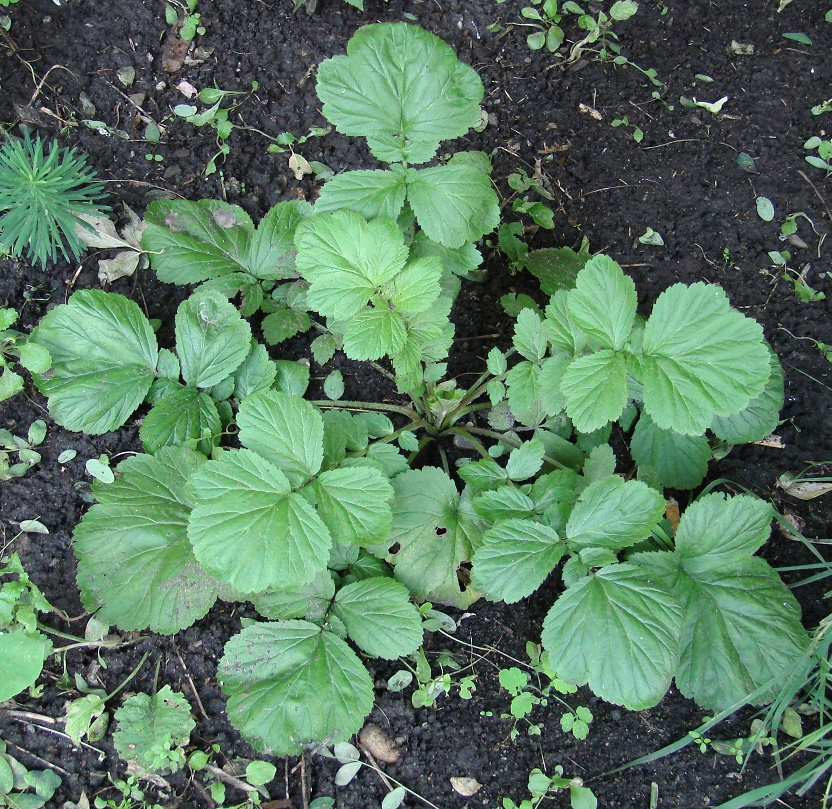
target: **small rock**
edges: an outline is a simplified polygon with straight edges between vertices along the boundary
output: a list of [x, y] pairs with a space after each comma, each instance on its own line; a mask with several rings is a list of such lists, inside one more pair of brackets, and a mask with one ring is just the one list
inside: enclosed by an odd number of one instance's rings
[[359, 744], [363, 748], [378, 760], [387, 763], [396, 763], [400, 757], [400, 753], [394, 741], [380, 728], [376, 724], [369, 723], [359, 732]]
[[465, 797], [471, 797], [481, 789], [482, 785], [475, 779], [471, 777], [451, 777], [450, 781], [453, 788], [457, 793]]
[[169, 179], [178, 175], [181, 173], [181, 167], [178, 165], [170, 165], [165, 171], [163, 175], [164, 179]]

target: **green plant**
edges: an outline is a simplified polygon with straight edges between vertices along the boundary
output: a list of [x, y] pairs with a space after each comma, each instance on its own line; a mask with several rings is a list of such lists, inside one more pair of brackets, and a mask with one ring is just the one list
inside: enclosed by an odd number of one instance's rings
[[824, 140], [818, 136], [813, 136], [804, 143], [803, 148], [808, 151], [812, 151], [817, 150], [817, 155], [810, 154], [805, 156], [805, 160], [812, 166], [826, 171], [829, 177], [832, 173], [832, 140]]
[[46, 806], [62, 782], [61, 777], [51, 769], [41, 770], [30, 770], [16, 758], [7, 752], [6, 743], [0, 738], [0, 806], [21, 807], [27, 809], [39, 809]]
[[165, 20], [169, 26], [179, 26], [179, 35], [183, 41], [191, 41], [198, 34], [205, 35], [205, 29], [201, 22], [200, 14], [195, 12], [199, 0], [185, 0], [181, 2], [177, 0], [171, 0], [165, 6]]
[[584, 786], [580, 778], [563, 778], [563, 766], [557, 765], [552, 776], [546, 775], [542, 770], [535, 768], [530, 772], [528, 782], [528, 789], [532, 797], [524, 800], [518, 805], [511, 798], [503, 798], [501, 803], [502, 809], [536, 809], [545, 800], [549, 799], [552, 794], [562, 790], [568, 790], [572, 809], [597, 809], [597, 799], [590, 788]]
[[45, 267], [47, 260], [56, 261], [59, 251], [67, 261], [70, 257], [77, 259], [85, 248], [76, 230], [89, 228], [79, 214], [100, 215], [105, 208], [98, 203], [104, 197], [102, 183], [98, 181], [94, 172], [86, 166], [86, 157], [52, 142], [47, 154], [39, 135], [33, 141], [27, 133], [23, 141], [7, 138], [0, 149], [0, 245], [17, 258], [25, 251], [29, 259]]
[[[41, 420], [37, 420], [30, 425], [25, 439], [14, 435], [6, 429], [0, 429], [0, 480], [7, 480], [17, 477], [21, 477], [41, 460], [41, 455], [34, 448], [40, 445], [46, 436], [47, 428], [45, 422]], [[18, 456], [18, 463], [10, 464], [10, 452], [16, 452]]]
[[[247, 93], [222, 90], [218, 88], [205, 88], [198, 93], [197, 99], [209, 107], [200, 112], [194, 104], [178, 104], [173, 109], [173, 113], [196, 127], [208, 126], [215, 131], [218, 150], [206, 164], [205, 175], [209, 176], [217, 172], [217, 160], [229, 154], [231, 148], [227, 141], [235, 127], [228, 116], [246, 102], [259, 86], [256, 81], [252, 81], [252, 89]], [[239, 95], [245, 96], [240, 100], [227, 106], [222, 106], [226, 100]]]
[[[771, 509], [756, 498], [708, 495], [689, 508], [673, 538], [660, 487], [693, 489], [703, 481], [713, 448], [759, 440], [776, 428], [783, 397], [781, 368], [757, 324], [734, 309], [718, 286], [675, 284], [659, 296], [649, 317], [638, 317], [636, 287], [610, 257], [562, 248], [531, 252], [523, 259], [550, 298], [544, 312], [515, 298], [512, 349], [490, 349], [484, 372], [467, 390], [443, 378], [452, 329], [448, 314], [459, 280], [482, 260], [473, 243], [497, 224], [498, 206], [483, 155], [463, 153], [428, 169], [411, 167], [435, 158], [441, 139], [459, 136], [479, 120], [480, 80], [444, 43], [410, 25], [362, 27], [342, 55], [320, 65], [318, 92], [329, 120], [344, 134], [366, 136], [373, 155], [393, 164], [390, 169], [346, 172], [328, 182], [314, 208], [282, 202], [256, 228], [241, 210], [218, 202], [155, 203], [143, 243], [163, 280], [203, 284], [176, 313], [176, 353], [159, 348], [149, 322], [133, 302], [105, 292], [80, 292], [47, 314], [31, 338], [53, 356], [53, 374], [35, 376], [55, 419], [71, 429], [100, 432], [118, 427], [151, 395], [141, 434], [149, 453], [124, 460], [113, 483], [94, 482], [95, 504], [73, 534], [83, 604], [108, 624], [173, 634], [205, 615], [216, 599], [251, 601], [266, 621], [250, 624], [228, 642], [218, 671], [232, 722], [262, 752], [295, 753], [312, 741], [348, 739], [372, 706], [372, 680], [347, 639], [368, 655], [393, 659], [417, 652], [425, 621], [441, 621], [431, 607], [420, 614], [410, 599], [465, 608], [482, 596], [514, 602], [532, 593], [564, 558], [564, 592], [546, 619], [543, 639], [552, 673], [569, 684], [587, 683], [606, 699], [639, 709], [657, 703], [672, 680], [706, 707], [723, 704], [783, 671], [807, 644], [794, 600], [771, 568], [751, 555], [768, 536]], [[287, 281], [298, 307], [323, 319], [311, 352], [324, 365], [340, 347], [350, 359], [368, 361], [410, 398], [408, 405], [305, 399], [309, 365], [272, 361], [226, 296], [270, 279]], [[615, 421], [628, 438], [640, 480], [622, 480], [609, 439]], [[451, 687], [445, 665], [437, 679], [417, 654], [420, 700]], [[463, 449], [457, 489], [446, 450], [448, 438]], [[427, 445], [434, 443], [443, 467], [414, 468]], [[700, 639], [707, 620], [721, 622], [722, 635]], [[241, 448], [221, 449], [222, 435], [233, 430]]]
[[[633, 125], [632, 139], [637, 143], [641, 143], [644, 136], [644, 132], [637, 125]], [[611, 120], [611, 126], [615, 128], [620, 126], [629, 127], [630, 123], [626, 115], [621, 118]]]

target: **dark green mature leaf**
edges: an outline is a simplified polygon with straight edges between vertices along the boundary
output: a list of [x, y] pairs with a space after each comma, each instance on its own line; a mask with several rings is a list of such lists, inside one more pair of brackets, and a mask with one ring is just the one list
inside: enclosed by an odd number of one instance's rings
[[659, 427], [688, 435], [702, 434], [711, 426], [714, 416], [729, 416], [745, 409], [751, 400], [761, 394], [771, 373], [768, 351], [759, 324], [731, 308], [723, 290], [716, 286], [697, 283], [689, 286], [675, 284], [660, 295], [644, 330], [641, 361], [644, 407]]
[[393, 497], [393, 490], [387, 478], [377, 469], [354, 467], [323, 472], [313, 484], [317, 505], [320, 515], [331, 531], [342, 542], [349, 542], [364, 546], [375, 544], [384, 540], [390, 528], [392, 520], [391, 502]]
[[248, 271], [247, 259], [254, 228], [250, 217], [240, 208], [218, 200], [159, 200], [148, 206], [145, 216], [147, 226], [142, 236], [142, 247], [149, 254], [152, 267], [162, 281], [178, 284], [193, 284], [234, 272]]
[[182, 376], [187, 384], [194, 387], [209, 388], [231, 375], [241, 364], [249, 353], [252, 336], [250, 327], [241, 317], [239, 311], [217, 291], [198, 291], [180, 305], [177, 311], [175, 322], [177, 350]]
[[350, 359], [361, 360], [377, 360], [387, 355], [395, 356], [401, 353], [407, 341], [407, 332], [405, 322], [401, 315], [382, 303], [377, 307], [368, 308], [350, 318], [344, 338], [344, 351]]
[[206, 461], [199, 453], [182, 448], [164, 447], [155, 456], [140, 455], [129, 458], [118, 466], [120, 474], [113, 484], [94, 484], [94, 493], [99, 502], [88, 511], [74, 532], [74, 551], [78, 561], [77, 579], [85, 609], [97, 610], [100, 621], [128, 630], [150, 629], [165, 634], [172, 634], [190, 625], [206, 614], [216, 599], [216, 582], [198, 566], [186, 533], [190, 504], [185, 494], [185, 483]]
[[363, 651], [372, 656], [392, 659], [413, 653], [421, 644], [423, 635], [421, 616], [410, 600], [408, 589], [400, 583], [388, 577], [372, 577], [348, 585], [338, 591], [333, 606], [333, 613], [343, 621], [350, 637]]
[[547, 295], [552, 296], [559, 290], [568, 290], [574, 288], [577, 275], [591, 257], [588, 252], [577, 252], [567, 247], [547, 248], [531, 251], [528, 255], [525, 264], [526, 269], [539, 279], [541, 290]]
[[142, 767], [166, 774], [171, 771], [170, 767], [157, 769], [159, 751], [166, 742], [174, 747], [186, 745], [196, 724], [190, 715], [190, 705], [182, 693], [174, 691], [166, 684], [153, 694], [138, 693], [128, 698], [116, 712], [114, 718], [119, 725], [113, 734], [113, 743], [124, 761], [137, 760]]
[[323, 570], [309, 583], [297, 589], [269, 589], [251, 596], [251, 600], [259, 613], [267, 618], [275, 620], [302, 619], [317, 624], [322, 624], [335, 594], [335, 585], [329, 570]]
[[269, 345], [276, 345], [300, 333], [307, 331], [311, 325], [311, 321], [307, 312], [285, 306], [278, 306], [276, 311], [269, 313], [263, 320], [261, 324], [264, 338]]
[[278, 202], [260, 222], [251, 240], [246, 263], [248, 271], [259, 280], [277, 280], [293, 278], [295, 274], [295, 252], [294, 237], [297, 226], [312, 212], [312, 205], [298, 200]]
[[395, 577], [420, 599], [466, 608], [478, 598], [478, 593], [460, 583], [457, 573], [462, 563], [469, 562], [485, 528], [485, 522], [473, 512], [470, 493], [460, 497], [452, 480], [441, 469], [427, 468], [405, 472], [394, 479], [393, 525], [385, 543], [386, 559], [395, 565]]
[[632, 436], [630, 449], [633, 458], [640, 467], [649, 467], [654, 470], [662, 486], [679, 489], [692, 489], [699, 485], [705, 477], [712, 450], [705, 435], [690, 436], [657, 427], [647, 413], [642, 413]]
[[360, 28], [348, 43], [346, 56], [336, 56], [321, 63], [318, 68], [317, 94], [323, 105], [323, 114], [342, 134], [366, 137], [374, 157], [387, 162], [424, 163], [434, 156], [441, 140], [460, 137], [477, 124], [480, 114], [479, 104], [483, 96], [482, 82], [472, 68], [459, 61], [451, 48], [435, 36], [418, 27], [402, 23], [368, 25]]
[[243, 445], [277, 466], [294, 486], [302, 485], [320, 470], [323, 458], [323, 420], [321, 414], [314, 406], [297, 396], [291, 396], [279, 390], [257, 392], [241, 402], [237, 418], [240, 440]]
[[668, 587], [634, 564], [612, 564], [579, 581], [559, 598], [543, 622], [542, 643], [548, 653], [551, 667], [561, 679], [580, 685], [586, 684], [601, 698], [634, 710], [641, 710], [657, 704], [669, 686], [679, 658], [678, 648], [683, 616], [682, 609]]
[[121, 295], [95, 290], [83, 290], [75, 293], [67, 304], [59, 306], [46, 314], [29, 339], [48, 350], [54, 361], [50, 375], [34, 376], [39, 388], [49, 399], [50, 414], [57, 423], [71, 430], [97, 434], [114, 430], [123, 425], [145, 398], [155, 377], [158, 349], [153, 330], [137, 304]]
[[222, 427], [216, 406], [210, 396], [191, 387], [177, 387], [157, 402], [144, 419], [140, 431], [140, 436], [146, 452], [153, 454], [165, 446], [176, 446], [191, 442], [198, 442], [207, 435], [208, 439], [204, 448], [207, 455], [211, 446], [218, 442]]
[[733, 444], [748, 443], [762, 440], [776, 429], [779, 423], [779, 414], [784, 402], [784, 385], [782, 368], [776, 354], [769, 348], [769, 358], [771, 374], [762, 393], [752, 399], [744, 410], [731, 416], [715, 416], [710, 429], [720, 438]]
[[642, 482], [631, 480], [626, 482], [617, 475], [609, 475], [593, 482], [582, 492], [571, 514], [566, 529], [566, 538], [572, 548], [604, 548], [615, 549], [629, 547], [646, 538], [659, 522], [664, 514], [665, 503], [662, 495]]
[[269, 357], [267, 349], [262, 345], [252, 340], [249, 353], [246, 358], [234, 373], [234, 396], [241, 401], [246, 397], [254, 393], [270, 389], [275, 380], [277, 372], [275, 364]]
[[567, 548], [555, 531], [540, 523], [527, 519], [510, 519], [500, 522], [484, 533], [482, 545], [476, 549], [473, 559], [472, 580], [473, 586], [491, 599], [513, 603], [533, 593], [554, 569]]
[[318, 514], [303, 495], [292, 491], [289, 479], [279, 468], [250, 450], [226, 450], [218, 461], [211, 461], [189, 480], [187, 490], [194, 504], [188, 525], [188, 534], [196, 557], [204, 568], [242, 593], [259, 592], [271, 587], [288, 589], [313, 580], [317, 573], [326, 567], [332, 537]]
[[311, 623], [295, 620], [246, 627], [228, 642], [218, 670], [218, 680], [229, 697], [227, 708], [230, 719], [256, 749], [266, 754], [285, 755], [300, 753], [307, 743], [325, 740], [336, 743], [347, 739], [360, 728], [373, 703], [373, 685], [369, 674], [356, 655], [343, 640]]

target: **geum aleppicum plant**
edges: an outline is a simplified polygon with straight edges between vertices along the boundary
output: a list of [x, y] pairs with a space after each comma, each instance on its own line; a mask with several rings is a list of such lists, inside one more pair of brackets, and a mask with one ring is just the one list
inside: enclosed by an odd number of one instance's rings
[[[348, 639], [364, 654], [393, 658], [414, 652], [422, 638], [421, 617], [410, 599], [467, 607], [482, 596], [513, 602], [530, 594], [561, 563], [566, 590], [547, 617], [543, 638], [554, 674], [630, 707], [645, 707], [659, 700], [673, 678], [706, 707], [719, 706], [775, 677], [806, 644], [793, 598], [769, 567], [751, 555], [767, 536], [771, 511], [755, 498], [711, 495], [690, 508], [673, 539], [664, 523], [661, 487], [694, 488], [704, 477], [711, 452], [708, 431], [725, 444], [758, 440], [775, 428], [782, 399], [782, 374], [757, 324], [732, 308], [718, 286], [676, 284], [660, 295], [646, 321], [637, 315], [635, 285], [610, 257], [577, 253], [563, 275], [538, 268], [551, 299], [543, 317], [532, 309], [519, 310], [510, 353], [491, 349], [484, 374], [467, 390], [442, 377], [451, 331], [452, 274], [474, 256], [473, 239], [491, 227], [489, 200], [469, 187], [483, 188], [480, 156], [417, 171], [404, 164], [431, 159], [440, 141], [470, 126], [482, 92], [445, 44], [409, 25], [379, 25], [360, 30], [343, 56], [320, 67], [325, 113], [346, 134], [365, 134], [376, 156], [397, 162], [390, 170], [345, 173], [329, 183], [314, 208], [282, 202], [255, 228], [240, 210], [217, 202], [155, 204], [144, 239], [162, 278], [201, 285], [176, 313], [176, 350], [159, 349], [150, 323], [133, 302], [112, 293], [81, 291], [46, 316], [31, 338], [53, 356], [53, 370], [36, 378], [56, 421], [71, 429], [100, 432], [118, 428], [148, 399], [141, 436], [148, 452], [121, 463], [115, 483], [93, 485], [97, 500], [73, 535], [83, 602], [108, 624], [173, 634], [205, 615], [217, 598], [250, 601], [267, 621], [249, 626], [228, 642], [219, 672], [233, 722], [259, 750], [292, 754], [311, 742], [344, 739], [357, 730], [372, 703], [372, 681]], [[309, 366], [271, 359], [227, 297], [244, 288], [256, 300], [262, 281], [286, 281], [295, 302], [326, 320], [312, 350], [323, 365], [341, 345], [351, 359], [390, 362], [409, 404], [304, 401]], [[619, 478], [609, 440], [613, 422], [628, 432], [636, 421], [630, 446], [641, 480]], [[463, 215], [452, 239], [421, 197], [429, 189]], [[441, 441], [445, 435], [481, 457], [459, 467], [466, 488], [459, 492]], [[444, 467], [409, 468], [424, 446], [437, 440]], [[223, 437], [236, 431], [239, 444], [222, 450]], [[466, 118], [453, 123], [461, 93]], [[448, 91], [436, 98], [435, 77]], [[377, 89], [373, 104], [361, 87]]]

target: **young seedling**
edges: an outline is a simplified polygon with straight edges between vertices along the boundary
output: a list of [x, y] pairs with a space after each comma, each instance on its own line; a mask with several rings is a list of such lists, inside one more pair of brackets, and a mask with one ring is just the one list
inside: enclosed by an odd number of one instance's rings
[[814, 167], [826, 171], [828, 177], [832, 174], [832, 140], [824, 140], [818, 136], [814, 136], [805, 142], [803, 148], [808, 151], [817, 151], [817, 155], [812, 154], [805, 156], [805, 160]]
[[0, 368], [3, 372], [0, 376], [0, 403], [23, 390], [24, 378], [12, 368], [17, 364], [33, 373], [45, 373], [51, 367], [51, 359], [47, 350], [29, 341], [26, 335], [11, 328], [18, 318], [18, 313], [12, 309], [0, 309]]
[[[46, 423], [42, 420], [37, 420], [30, 425], [26, 439], [14, 435], [8, 430], [0, 428], [0, 480], [9, 480], [17, 477], [21, 477], [30, 469], [41, 461], [41, 454], [34, 449], [45, 440], [47, 430]], [[17, 463], [10, 464], [10, 453], [17, 453], [18, 457]]]
[[165, 18], [168, 26], [180, 26], [179, 35], [183, 41], [190, 42], [197, 34], [204, 35], [206, 29], [201, 23], [201, 15], [195, 11], [199, 0], [169, 0], [165, 8]]
[[[630, 123], [626, 115], [611, 121], [611, 126], [614, 128], [622, 126], [626, 128], [630, 126]], [[632, 138], [637, 143], [641, 143], [644, 137], [644, 132], [637, 126], [633, 124]]]
[[597, 809], [597, 800], [591, 789], [583, 785], [583, 781], [578, 777], [570, 779], [563, 777], [563, 767], [559, 765], [554, 768], [553, 776], [547, 776], [542, 770], [535, 768], [530, 772], [528, 782], [528, 789], [531, 794], [531, 799], [525, 799], [519, 805], [509, 798], [502, 798], [501, 809], [536, 809], [553, 794], [562, 790], [568, 790], [571, 809]]

